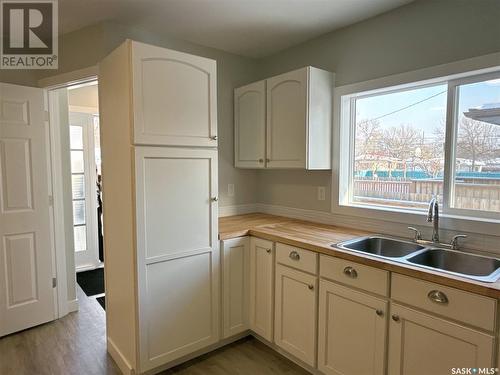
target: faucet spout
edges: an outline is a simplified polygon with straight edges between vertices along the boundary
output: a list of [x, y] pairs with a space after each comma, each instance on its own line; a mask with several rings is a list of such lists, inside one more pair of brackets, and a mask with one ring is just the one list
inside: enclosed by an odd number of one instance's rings
[[432, 241], [438, 243], [439, 241], [439, 207], [438, 202], [436, 197], [433, 197], [429, 203], [429, 207], [427, 219], [428, 222], [433, 222], [433, 228]]

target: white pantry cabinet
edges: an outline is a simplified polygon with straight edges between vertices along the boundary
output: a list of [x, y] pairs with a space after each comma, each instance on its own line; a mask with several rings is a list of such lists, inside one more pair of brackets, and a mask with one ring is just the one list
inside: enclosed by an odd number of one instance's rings
[[133, 86], [132, 93], [133, 100], [134, 138], [134, 144], [151, 145], [202, 146], [217, 147], [217, 126], [216, 61], [211, 59], [141, 43], [130, 41], [129, 46], [132, 63]]
[[[289, 168], [318, 170], [331, 169], [332, 102], [333, 98], [334, 73], [308, 66], [236, 89], [235, 94], [235, 166], [242, 168]], [[265, 133], [263, 115], [265, 111]]]
[[316, 363], [316, 337], [317, 307], [317, 277], [313, 275], [284, 266], [277, 263], [276, 268], [275, 311], [275, 344], [313, 368]]
[[251, 237], [250, 242], [250, 304], [249, 302], [250, 313], [249, 317], [250, 329], [265, 339], [271, 342], [273, 338], [274, 286], [274, 246], [273, 242], [258, 238]]
[[353, 375], [364, 374], [383, 375], [386, 368], [385, 364], [387, 327], [388, 301], [326, 280], [321, 280], [319, 294], [318, 356], [318, 369], [328, 375]]
[[493, 368], [494, 348], [494, 337], [474, 329], [396, 304], [392, 302], [389, 341], [389, 362], [388, 375], [397, 375], [444, 374], [450, 374], [452, 368]]
[[235, 166], [241, 168], [264, 168], [266, 155], [265, 143], [266, 129], [266, 82], [263, 80], [238, 88], [234, 90], [234, 101], [235, 105], [234, 110], [235, 134]]
[[232, 239], [221, 241], [222, 277], [222, 299], [223, 335], [224, 339], [245, 331], [249, 328], [248, 321], [248, 313], [249, 295], [250, 237], [241, 237]]
[[219, 301], [217, 223], [218, 218], [213, 199], [217, 193], [217, 150], [146, 147], [137, 147], [135, 151], [136, 187], [138, 313], [141, 371], [154, 368], [214, 343], [218, 341], [219, 313]]
[[217, 168], [217, 149], [192, 146], [216, 146], [216, 141], [210, 139], [215, 125], [214, 83], [215, 61], [130, 41], [126, 41], [103, 60], [99, 67], [99, 84], [103, 181], [104, 236], [106, 257], [105, 282], [106, 288], [107, 350], [123, 372], [140, 374], [171, 366], [183, 356], [193, 355], [220, 340], [220, 261], [218, 237]]

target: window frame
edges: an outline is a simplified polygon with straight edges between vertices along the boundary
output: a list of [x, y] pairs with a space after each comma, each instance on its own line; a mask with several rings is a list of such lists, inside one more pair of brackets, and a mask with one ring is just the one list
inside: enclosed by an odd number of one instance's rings
[[[332, 195], [332, 213], [376, 219], [395, 221], [405, 220], [411, 223], [420, 221], [419, 217], [427, 214], [424, 210], [416, 208], [408, 208], [372, 205], [353, 201], [354, 160], [356, 99], [426, 87], [442, 84], [447, 84], [448, 90], [445, 128], [446, 132], [445, 137], [443, 187], [443, 204], [440, 209], [446, 221], [455, 223], [447, 226], [451, 229], [456, 224], [456, 220], [471, 223], [466, 227], [473, 231], [477, 228], [477, 223], [491, 223], [496, 226], [500, 221], [500, 213], [466, 209], [452, 208], [450, 203], [454, 193], [455, 161], [455, 151], [457, 131], [455, 127], [458, 99], [457, 91], [460, 85], [500, 78], [500, 66], [497, 61], [495, 66], [477, 70], [472, 70], [446, 75], [442, 66], [406, 73], [365, 82], [338, 87], [334, 96], [334, 108], [337, 112], [334, 118], [334, 137], [338, 137], [338, 143], [334, 139]], [[449, 64], [448, 68], [455, 64]]]

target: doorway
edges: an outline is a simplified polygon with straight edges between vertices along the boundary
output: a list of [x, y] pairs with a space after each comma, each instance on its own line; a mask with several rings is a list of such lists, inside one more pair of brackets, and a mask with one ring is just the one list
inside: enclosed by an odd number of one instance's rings
[[104, 262], [102, 216], [100, 139], [99, 124], [98, 81], [94, 79], [89, 81], [68, 85], [55, 89], [57, 95], [48, 96], [58, 102], [57, 106], [62, 114], [59, 118], [59, 125], [62, 141], [61, 152], [66, 155], [68, 160], [66, 164], [62, 161], [63, 184], [68, 192], [63, 198], [65, 207], [71, 219], [65, 225], [65, 230], [69, 235], [69, 242], [72, 254], [68, 257], [74, 260], [74, 264], [70, 267], [69, 272], [76, 276], [76, 289], [80, 288], [87, 297], [96, 300], [104, 309]]

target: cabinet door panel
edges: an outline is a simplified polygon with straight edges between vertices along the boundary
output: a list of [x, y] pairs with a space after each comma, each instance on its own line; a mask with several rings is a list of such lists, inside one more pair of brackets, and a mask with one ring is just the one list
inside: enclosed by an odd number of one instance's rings
[[250, 245], [250, 327], [253, 331], [267, 340], [272, 342], [273, 336], [273, 308], [274, 302], [273, 298], [274, 294], [274, 289], [273, 242], [252, 237]]
[[385, 370], [385, 351], [388, 301], [323, 280], [320, 282], [319, 315], [318, 367], [323, 373], [330, 375], [351, 375], [364, 374], [383, 375]]
[[267, 164], [267, 168], [306, 168], [306, 158], [307, 120], [306, 116], [307, 96], [307, 69], [305, 68], [267, 79], [267, 157], [269, 160]]
[[132, 42], [133, 86], [134, 114], [134, 144], [201, 146], [216, 146], [217, 142], [210, 137], [216, 136], [216, 64], [214, 60], [136, 42]]
[[219, 260], [217, 234], [217, 203], [210, 198], [217, 193], [217, 152], [213, 150], [193, 150], [174, 148], [136, 147], [136, 183], [137, 268], [138, 288], [138, 311], [140, 350], [140, 370], [145, 371], [164, 364], [214, 343], [218, 340], [219, 331], [218, 310], [219, 303], [218, 274]]
[[226, 338], [242, 332], [248, 329], [249, 275], [249, 237], [233, 239], [222, 241], [222, 248], [223, 278], [222, 282], [223, 288], [223, 337]]
[[315, 366], [316, 360], [316, 324], [317, 302], [316, 296], [317, 282], [317, 278], [303, 272], [294, 270], [285, 266], [277, 265], [276, 270], [275, 322], [275, 343], [285, 350], [306, 363], [311, 366]]
[[265, 152], [266, 102], [265, 81], [260, 81], [246, 86], [235, 89], [234, 97], [235, 109], [234, 107], [235, 125], [235, 166], [241, 168], [264, 168]]
[[391, 307], [391, 314], [396, 317], [397, 321], [391, 320], [389, 340], [389, 375], [399, 374], [404, 375], [431, 374], [450, 374], [452, 368], [489, 368], [493, 366], [493, 351], [494, 337], [486, 334], [434, 316], [419, 312], [393, 303]]

